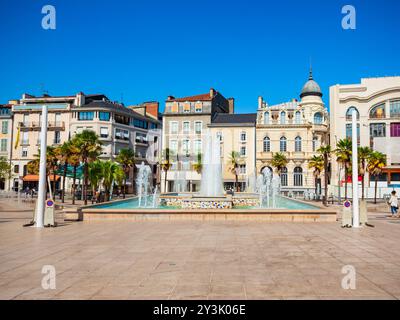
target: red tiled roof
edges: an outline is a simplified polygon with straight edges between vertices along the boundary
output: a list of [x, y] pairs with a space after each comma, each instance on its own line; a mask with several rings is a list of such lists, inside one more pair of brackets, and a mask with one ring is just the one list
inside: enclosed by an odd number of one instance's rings
[[188, 102], [205, 101], [210, 101], [213, 99], [210, 97], [210, 93], [205, 93], [207, 94], [203, 94], [191, 96], [181, 98], [177, 98], [169, 100], [170, 101], [183, 102], [190, 101]]

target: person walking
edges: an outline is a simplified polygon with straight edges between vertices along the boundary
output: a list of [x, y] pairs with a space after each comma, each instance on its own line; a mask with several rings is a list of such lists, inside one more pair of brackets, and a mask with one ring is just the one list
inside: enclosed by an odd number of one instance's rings
[[389, 204], [391, 208], [391, 213], [393, 218], [396, 214], [397, 216], [398, 208], [398, 197], [397, 199], [396, 191], [392, 191], [391, 196], [389, 200]]

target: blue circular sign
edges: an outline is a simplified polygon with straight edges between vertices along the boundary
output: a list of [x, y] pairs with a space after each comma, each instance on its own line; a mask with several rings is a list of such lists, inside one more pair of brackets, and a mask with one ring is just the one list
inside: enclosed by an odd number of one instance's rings
[[347, 201], [344, 202], [344, 207], [348, 208], [351, 207], [351, 202], [347, 200]]
[[55, 203], [51, 200], [47, 200], [46, 203], [46, 204], [48, 207], [52, 207], [54, 204]]

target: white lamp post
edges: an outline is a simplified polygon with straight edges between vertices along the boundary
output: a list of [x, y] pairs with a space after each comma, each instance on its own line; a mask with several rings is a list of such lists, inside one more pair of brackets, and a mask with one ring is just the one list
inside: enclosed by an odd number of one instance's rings
[[358, 185], [358, 142], [357, 119], [357, 111], [353, 108], [352, 115], [352, 176], [353, 198], [353, 228], [360, 228], [359, 204]]
[[47, 110], [47, 105], [43, 105], [42, 110], [41, 124], [40, 143], [40, 159], [39, 176], [39, 180], [38, 197], [36, 210], [37, 214], [36, 227], [40, 228], [44, 228], [44, 217], [46, 190], [46, 179], [47, 149]]

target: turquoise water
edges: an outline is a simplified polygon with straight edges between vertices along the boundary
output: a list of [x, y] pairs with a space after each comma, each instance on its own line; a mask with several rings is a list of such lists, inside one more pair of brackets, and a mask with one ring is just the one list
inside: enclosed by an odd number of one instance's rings
[[[319, 209], [319, 207], [309, 204], [300, 202], [287, 198], [281, 197], [277, 197], [276, 209], [285, 209], [300, 210]], [[133, 199], [128, 199], [116, 202], [113, 202], [96, 205], [90, 206], [91, 208], [102, 209], [138, 209], [138, 198], [131, 198]], [[179, 207], [163, 206], [161, 205], [154, 209], [179, 209]], [[254, 209], [259, 209], [258, 207], [254, 208], [255, 207], [237, 207], [232, 210], [239, 209], [247, 209], [251, 210]], [[153, 209], [151, 205], [153, 200], [149, 197], [148, 204], [149, 204], [148, 209]]]

